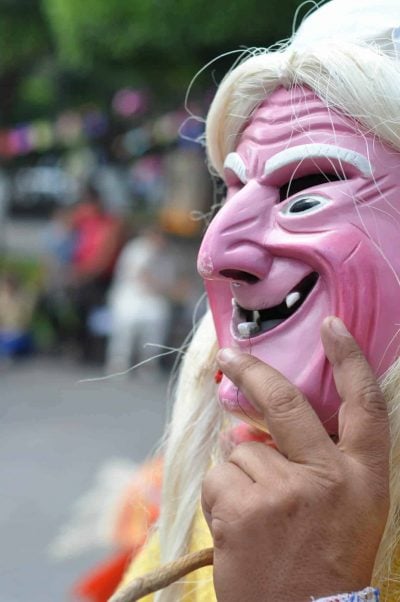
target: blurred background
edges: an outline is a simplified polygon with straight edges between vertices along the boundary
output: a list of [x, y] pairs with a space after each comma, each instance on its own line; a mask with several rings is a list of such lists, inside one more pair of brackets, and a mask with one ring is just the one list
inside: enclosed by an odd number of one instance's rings
[[205, 115], [220, 80], [246, 47], [267, 46], [291, 34], [294, 12], [299, 7], [298, 21], [315, 3], [296, 0], [219, 0], [210, 7], [198, 0], [0, 0], [0, 380], [1, 384], [0, 459], [0, 602], [60, 602], [64, 600], [103, 600], [93, 589], [91, 567], [105, 562], [109, 571], [116, 567], [107, 558], [133, 544], [124, 540], [125, 530], [115, 524], [123, 492], [160, 437], [167, 410], [167, 379], [194, 320], [205, 311], [202, 284], [195, 271], [196, 250], [207, 222], [222, 190], [221, 183], [211, 181], [202, 145]]

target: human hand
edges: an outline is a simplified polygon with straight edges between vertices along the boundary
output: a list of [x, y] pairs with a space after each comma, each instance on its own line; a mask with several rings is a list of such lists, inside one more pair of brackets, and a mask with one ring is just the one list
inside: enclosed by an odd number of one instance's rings
[[327, 318], [322, 326], [321, 335], [327, 357], [332, 365], [336, 386], [342, 401], [339, 416], [339, 436], [337, 444], [333, 442], [304, 396], [279, 373], [252, 356], [231, 350], [219, 352], [218, 361], [221, 369], [263, 413], [277, 450], [257, 441], [237, 445], [227, 462], [213, 468], [204, 479], [202, 499], [203, 510], [214, 540], [214, 582], [218, 602], [301, 602], [342, 592], [358, 591], [369, 585], [376, 555], [386, 522], [389, 504], [389, 425], [386, 405], [373, 373], [358, 346], [338, 318]]

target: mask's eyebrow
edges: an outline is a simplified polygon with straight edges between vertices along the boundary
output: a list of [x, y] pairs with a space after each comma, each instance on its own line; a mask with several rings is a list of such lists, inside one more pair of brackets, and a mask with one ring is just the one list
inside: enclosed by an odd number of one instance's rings
[[290, 164], [301, 162], [305, 159], [318, 159], [318, 158], [334, 160], [340, 163], [351, 165], [362, 175], [366, 177], [372, 176], [372, 168], [368, 158], [355, 151], [332, 145], [326, 144], [313, 143], [311, 144], [299, 145], [284, 150], [276, 154], [266, 161], [264, 169], [264, 176], [268, 176]]
[[246, 171], [246, 167], [242, 159], [238, 153], [233, 152], [228, 154], [224, 162], [224, 170], [228, 169], [232, 171], [239, 179], [243, 184], [246, 184], [248, 180]]

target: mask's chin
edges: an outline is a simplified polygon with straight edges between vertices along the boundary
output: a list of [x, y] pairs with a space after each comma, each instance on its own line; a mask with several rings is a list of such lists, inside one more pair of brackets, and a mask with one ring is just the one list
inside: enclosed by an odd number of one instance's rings
[[238, 388], [225, 376], [224, 376], [220, 384], [218, 393], [219, 397], [219, 401], [223, 409], [251, 426], [264, 432], [268, 432], [267, 426], [263, 415], [257, 411], [251, 403], [246, 399]]
[[[249, 309], [234, 301], [231, 305], [228, 319], [220, 322], [219, 334], [223, 337], [223, 346], [234, 346], [253, 355], [283, 374], [290, 382], [299, 388], [311, 403], [325, 427], [330, 434], [336, 434], [339, 400], [333, 380], [331, 369], [325, 355], [320, 337], [320, 329], [323, 319], [332, 313], [328, 291], [316, 272], [310, 271], [296, 286], [286, 292], [282, 302], [265, 309]], [[241, 420], [265, 432], [268, 431], [264, 416], [260, 414], [231, 381], [224, 376], [219, 387], [219, 400], [223, 409], [233, 414]], [[230, 323], [229, 332], [227, 327]]]

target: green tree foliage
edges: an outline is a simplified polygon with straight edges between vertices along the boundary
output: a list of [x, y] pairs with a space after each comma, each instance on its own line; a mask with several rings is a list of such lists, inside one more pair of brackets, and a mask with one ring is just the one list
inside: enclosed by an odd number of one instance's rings
[[28, 63], [49, 50], [50, 38], [47, 24], [42, 14], [40, 0], [0, 0], [0, 74], [23, 67]]
[[290, 33], [293, 14], [300, 0], [219, 0], [208, 5], [202, 0], [86, 0], [42, 0], [53, 30], [57, 47], [63, 61], [70, 65], [85, 65], [100, 57], [107, 57], [118, 60], [130, 59], [135, 62], [147, 54], [158, 57], [159, 61], [190, 61], [199, 56], [213, 56], [217, 51], [242, 45], [266, 45]]
[[83, 0], [42, 0], [54, 34], [55, 43], [62, 61], [70, 68], [86, 69], [100, 61], [104, 63], [128, 62], [133, 73], [145, 69], [150, 76], [154, 66], [158, 64], [157, 78], [164, 67], [180, 80], [179, 73], [183, 71], [188, 74], [221, 52], [241, 46], [268, 45], [280, 38], [290, 36], [293, 14], [301, 0], [219, 0], [214, 3], [206, 3], [202, 0]]
[[19, 102], [18, 91], [22, 78], [40, 63], [49, 53], [51, 46], [51, 37], [46, 19], [43, 15], [40, 0], [0, 0], [0, 122], [9, 122], [14, 120], [17, 113], [16, 106]]
[[66, 62], [86, 61], [105, 53], [116, 59], [125, 58], [128, 54], [132, 59], [137, 52], [159, 52], [177, 56], [198, 54], [199, 50], [220, 48], [232, 44], [266, 44], [290, 33], [293, 14], [300, 0], [219, 0], [208, 5], [202, 0], [132, 0], [128, 2], [117, 0], [42, 0], [56, 36], [61, 56]]
[[[167, 105], [171, 99], [181, 98], [194, 73], [210, 60], [225, 52], [245, 47], [266, 46], [291, 33], [293, 15], [302, 0], [220, 0], [208, 4], [203, 0], [0, 0], [0, 123], [7, 123], [56, 112], [66, 106], [94, 101], [109, 105], [109, 100], [115, 90], [126, 85], [151, 88], [157, 103]], [[199, 83], [202, 88], [212, 85], [235, 59], [234, 55], [216, 63], [207, 73], [208, 79]], [[309, 0], [301, 15], [314, 3]]]

